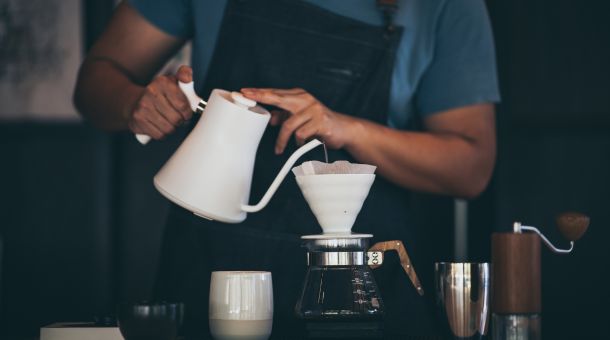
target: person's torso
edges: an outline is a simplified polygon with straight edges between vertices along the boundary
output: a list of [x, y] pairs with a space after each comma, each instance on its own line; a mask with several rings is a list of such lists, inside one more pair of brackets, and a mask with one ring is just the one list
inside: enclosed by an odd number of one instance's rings
[[[231, 0], [229, 10], [216, 13], [223, 21], [213, 45], [209, 36], [206, 44], [215, 46], [206, 61], [199, 55], [205, 42], [198, 30], [206, 28], [195, 23], [194, 67], [197, 91], [204, 97], [215, 87], [236, 90], [243, 87], [302, 87], [333, 110], [386, 125], [391, 112], [392, 94], [395, 90], [396, 64], [395, 59], [400, 57], [399, 47], [403, 44], [408, 25], [395, 21], [398, 28], [393, 34], [386, 31], [374, 1], [360, 3], [371, 4], [370, 18], [379, 17], [376, 24], [340, 15], [310, 3], [291, 0]], [[206, 266], [212, 270], [238, 268], [253, 265], [272, 270], [277, 278], [297, 280], [289, 284], [277, 284], [291, 289], [298, 286], [299, 274], [285, 274], [281, 268], [303, 264], [305, 256], [273, 256], [281, 246], [295, 252], [300, 235], [316, 234], [321, 231], [293, 179], [288, 177], [278, 189], [268, 206], [260, 212], [250, 214], [246, 220], [237, 226], [202, 220], [185, 211], [175, 209], [170, 224], [177, 234], [188, 228], [194, 236], [174, 242], [177, 248], [197, 238], [202, 243], [196, 246], [206, 255]], [[409, 192], [378, 175], [352, 230], [357, 233], [373, 233], [373, 241], [402, 240], [408, 249], [416, 268], [423, 273], [432, 268], [429, 254], [431, 242], [427, 238], [434, 232], [414, 223], [411, 212]], [[417, 295], [395, 257], [389, 255], [385, 264], [375, 275], [381, 290], [390, 298], [386, 300], [386, 328], [389, 333], [412, 332], [416, 334], [432, 328], [425, 301]], [[260, 199], [290, 153], [297, 147], [292, 139], [284, 155], [279, 156], [272, 153], [279, 127], [268, 127], [258, 148], [251, 188], [250, 204]], [[355, 160], [344, 150], [330, 150], [330, 160]], [[288, 315], [296, 296], [278, 294], [278, 298], [289, 304], [280, 310]], [[322, 155], [320, 151], [306, 156], [320, 160]], [[411, 320], [410, 329], [405, 330], [403, 320]], [[351, 71], [346, 74], [336, 74], [336, 69]], [[415, 56], [412, 45], [406, 52]], [[206, 72], [200, 71], [205, 61]], [[413, 93], [405, 97], [412, 101]], [[423, 284], [430, 282], [422, 277]]]

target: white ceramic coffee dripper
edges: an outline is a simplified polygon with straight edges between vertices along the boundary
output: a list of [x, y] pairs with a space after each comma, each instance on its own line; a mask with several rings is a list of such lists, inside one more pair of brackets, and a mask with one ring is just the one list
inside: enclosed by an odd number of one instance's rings
[[[322, 229], [324, 234], [349, 234], [375, 179], [375, 173], [325, 173], [319, 174], [311, 173], [306, 169], [312, 162], [307, 162], [293, 169], [296, 181], [304, 197]], [[375, 167], [368, 165], [356, 165], [367, 167], [367, 171], [374, 172]], [[339, 161], [329, 165], [331, 166], [338, 163], [349, 163], [344, 161]]]
[[193, 109], [205, 107], [197, 124], [187, 137], [154, 178], [154, 184], [158, 191], [171, 201], [201, 217], [229, 223], [239, 223], [246, 219], [246, 212], [256, 212], [265, 207], [295, 162], [304, 154], [322, 143], [315, 139], [296, 150], [288, 159], [260, 201], [255, 205], [248, 205], [256, 152], [260, 141], [271, 116], [269, 112], [255, 102], [244, 97], [239, 93], [217, 89], [213, 90], [207, 104], [196, 95], [191, 84], [180, 84]]

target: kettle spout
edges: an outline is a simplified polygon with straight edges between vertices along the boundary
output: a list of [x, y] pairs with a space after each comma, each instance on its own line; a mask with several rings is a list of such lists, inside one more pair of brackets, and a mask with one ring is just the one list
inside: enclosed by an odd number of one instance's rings
[[314, 148], [322, 144], [322, 142], [316, 139], [315, 139], [302, 146], [293, 153], [288, 159], [262, 198], [256, 205], [242, 205], [241, 209], [246, 212], [257, 212], [264, 208], [268, 203], [292, 167], [300, 157]]

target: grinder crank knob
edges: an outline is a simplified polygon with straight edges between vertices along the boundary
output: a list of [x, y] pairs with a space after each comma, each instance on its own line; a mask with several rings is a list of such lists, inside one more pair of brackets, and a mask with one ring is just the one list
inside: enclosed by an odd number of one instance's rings
[[571, 241], [575, 241], [581, 238], [587, 230], [590, 223], [590, 218], [586, 215], [576, 212], [565, 212], [558, 215], [556, 219], [556, 223], [559, 231], [565, 239]]

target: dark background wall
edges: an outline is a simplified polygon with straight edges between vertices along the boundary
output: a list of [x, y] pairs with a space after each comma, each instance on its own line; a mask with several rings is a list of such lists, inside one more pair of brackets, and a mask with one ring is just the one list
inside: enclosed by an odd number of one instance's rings
[[534, 0], [489, 0], [488, 5], [495, 33], [503, 102], [498, 109], [499, 150], [495, 177], [487, 203], [477, 203], [485, 207], [478, 214], [490, 212], [495, 230], [508, 230], [514, 220], [537, 226], [555, 243], [568, 246], [555, 229], [554, 220], [556, 213], [568, 210], [580, 211], [590, 215], [592, 223], [588, 232], [576, 245], [575, 251], [569, 255], [552, 254], [547, 248], [542, 250], [543, 335], [545, 339], [605, 338], [608, 334], [605, 322], [610, 295], [602, 278], [610, 278], [610, 268], [604, 264], [610, 257], [610, 248], [606, 246], [610, 231], [606, 226], [610, 223], [609, 195], [610, 182], [610, 22], [607, 17], [610, 7], [606, 1]]
[[[567, 339], [599, 336], [606, 331], [604, 320], [610, 297], [603, 278], [609, 277], [610, 248], [605, 243], [610, 237], [610, 200], [607, 195], [610, 190], [610, 34], [609, 7], [605, 1], [535, 0], [488, 0], [488, 6], [495, 32], [503, 102], [498, 108], [499, 153], [494, 179], [486, 193], [470, 204], [469, 258], [479, 260], [489, 259], [489, 233], [493, 230], [507, 230], [515, 220], [540, 227], [556, 244], [566, 244], [555, 231], [553, 217], [563, 210], [578, 210], [591, 215], [592, 226], [571, 255], [561, 257], [543, 249], [543, 331], [545, 339]], [[11, 333], [36, 334], [41, 325], [55, 321], [91, 319], [95, 315], [111, 314], [116, 300], [150, 298], [167, 204], [152, 187], [151, 178], [178, 143], [178, 137], [141, 148], [129, 134], [103, 134], [84, 124], [0, 123], [0, 237], [4, 246], [0, 261], [0, 336]], [[103, 27], [111, 10], [111, 1], [86, 1], [87, 37], [89, 44]]]

